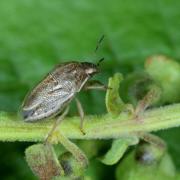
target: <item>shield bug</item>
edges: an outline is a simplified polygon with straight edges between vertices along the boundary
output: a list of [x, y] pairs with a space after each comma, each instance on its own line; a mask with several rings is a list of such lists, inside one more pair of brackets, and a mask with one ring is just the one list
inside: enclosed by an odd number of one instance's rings
[[[27, 122], [33, 122], [55, 116], [62, 113], [56, 121], [48, 136], [49, 137], [55, 129], [59, 123], [65, 116], [68, 112], [68, 106], [71, 101], [75, 98], [81, 119], [80, 129], [83, 130], [83, 122], [84, 114], [83, 109], [79, 100], [74, 96], [83, 89], [106, 89], [106, 86], [97, 81], [89, 82], [89, 79], [97, 73], [99, 72], [99, 63], [105, 58], [101, 58], [97, 64], [95, 64], [88, 62], [70, 62], [61, 64], [56, 67], [28, 94], [23, 102], [22, 109], [21, 113], [26, 123]], [[102, 38], [99, 40], [102, 41]]]
[[[97, 65], [92, 63], [86, 62], [70, 62], [63, 64], [59, 65], [48, 74], [26, 97], [22, 106], [22, 116], [26, 122], [35, 122], [39, 120], [44, 119], [55, 116], [63, 111], [68, 105], [78, 92], [79, 92], [83, 89], [105, 89], [105, 86], [100, 83], [96, 81], [91, 82], [87, 83], [90, 78], [94, 75], [99, 72], [99, 62]], [[81, 117], [81, 129], [82, 129], [84, 113], [83, 112], [82, 107], [78, 99], [76, 99], [77, 106]], [[67, 108], [62, 115], [64, 117], [67, 113]], [[56, 124], [53, 129], [57, 126], [57, 122]]]

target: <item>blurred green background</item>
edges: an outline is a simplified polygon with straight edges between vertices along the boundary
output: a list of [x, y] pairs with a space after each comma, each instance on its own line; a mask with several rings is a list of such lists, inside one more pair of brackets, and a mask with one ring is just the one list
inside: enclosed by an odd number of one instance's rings
[[[21, 104], [26, 93], [50, 70], [59, 63], [74, 60], [96, 62], [101, 57], [105, 57], [105, 61], [102, 64], [102, 73], [95, 77], [105, 83], [107, 83], [108, 77], [112, 76], [115, 72], [121, 72], [125, 75], [135, 71], [142, 71], [145, 59], [150, 55], [161, 54], [171, 57], [178, 61], [180, 60], [180, 0], [150, 0], [152, 1], [139, 0], [135, 1], [131, 0], [113, 0], [109, 1], [105, 0], [80, 0], [76, 1], [68, 0], [56, 0], [52, 1], [42, 0], [1, 0], [0, 3], [0, 101], [0, 110], [12, 112], [17, 112]], [[36, 179], [32, 174], [24, 159], [24, 150], [30, 143], [10, 143], [0, 142], [0, 173], [1, 179]], [[84, 102], [83, 104], [86, 114], [93, 114], [105, 112], [104, 98], [105, 92], [82, 92], [80, 99]], [[177, 168], [180, 170], [180, 152], [180, 146], [178, 142], [180, 134], [179, 128], [168, 130], [158, 133], [167, 141], [169, 149]], [[102, 34], [106, 36], [96, 56], [94, 51], [97, 41]], [[71, 114], [76, 114], [75, 109]]]

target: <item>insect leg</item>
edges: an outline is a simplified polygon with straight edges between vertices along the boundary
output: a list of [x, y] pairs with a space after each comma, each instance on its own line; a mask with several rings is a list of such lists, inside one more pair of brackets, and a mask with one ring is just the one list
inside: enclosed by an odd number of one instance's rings
[[86, 90], [96, 89], [99, 90], [105, 90], [105, 91], [110, 88], [99, 81], [97, 80], [92, 80], [94, 81], [89, 81], [84, 85], [83, 89]]
[[69, 109], [69, 106], [67, 106], [63, 113], [59, 116], [53, 125], [51, 130], [49, 132], [45, 140], [45, 144], [46, 143], [50, 142], [51, 137], [53, 133], [56, 129], [57, 127], [60, 123], [65, 117], [68, 113]]
[[83, 129], [84, 115], [84, 111], [80, 102], [76, 97], [75, 99], [76, 103], [79, 114], [81, 119], [80, 124], [80, 129], [83, 134], [85, 134], [84, 130]]

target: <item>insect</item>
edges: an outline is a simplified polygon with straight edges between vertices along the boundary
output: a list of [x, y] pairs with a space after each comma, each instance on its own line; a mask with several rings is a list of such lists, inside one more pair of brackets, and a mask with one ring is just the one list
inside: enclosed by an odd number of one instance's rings
[[54, 68], [26, 97], [23, 103], [21, 113], [26, 123], [27, 122], [34, 122], [58, 115], [59, 113], [63, 113], [57, 119], [52, 128], [47, 138], [48, 139], [55, 129], [61, 120], [65, 117], [68, 112], [68, 106], [71, 101], [75, 99], [81, 119], [80, 128], [83, 133], [83, 126], [84, 112], [81, 104], [79, 100], [74, 96], [78, 93], [83, 89], [100, 89], [105, 90], [106, 86], [101, 83], [97, 81], [89, 81], [90, 78], [99, 72], [99, 66], [101, 62], [105, 58], [101, 58], [97, 64], [92, 63], [88, 62], [70, 62], [61, 64]]

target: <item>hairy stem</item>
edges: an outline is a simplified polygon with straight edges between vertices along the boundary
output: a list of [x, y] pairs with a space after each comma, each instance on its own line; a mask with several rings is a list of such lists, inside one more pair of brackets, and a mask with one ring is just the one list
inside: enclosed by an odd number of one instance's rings
[[[114, 118], [109, 114], [102, 115], [96, 116], [86, 116], [85, 118], [84, 129], [87, 134], [83, 135], [79, 128], [79, 117], [67, 117], [57, 129], [61, 133], [66, 137], [72, 139], [104, 139], [113, 138], [126, 137], [138, 132], [148, 132], [180, 126], [180, 104], [176, 104], [145, 111], [140, 122], [130, 118], [133, 116], [123, 111], [118, 117]], [[37, 123], [26, 123], [19, 119], [19, 117], [15, 115], [1, 112], [0, 115], [0, 141], [29, 141], [33, 142], [40, 141], [44, 141], [44, 140], [52, 126], [54, 122], [53, 120], [46, 121], [42, 121]]]

